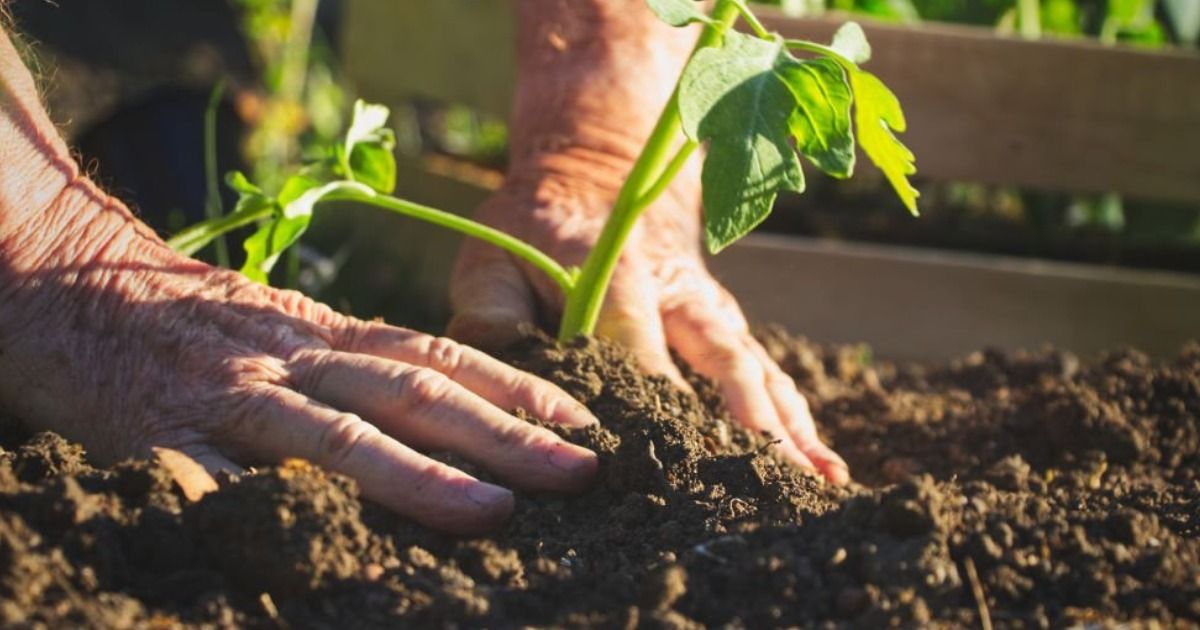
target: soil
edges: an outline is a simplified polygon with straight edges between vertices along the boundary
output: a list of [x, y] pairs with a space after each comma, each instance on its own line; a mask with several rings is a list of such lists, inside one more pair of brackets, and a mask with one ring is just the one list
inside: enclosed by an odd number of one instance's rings
[[353, 483], [296, 460], [221, 483], [220, 489], [190, 503], [159, 464], [133, 461], [102, 470], [89, 465], [83, 450], [50, 433], [28, 435], [13, 421], [5, 425], [0, 463], [0, 622], [7, 626], [351, 628], [406, 625], [667, 627], [880, 626], [1051, 627], [1129, 622], [1148, 627], [1200, 627], [1200, 345], [1186, 346], [1176, 360], [1157, 363], [1134, 351], [1117, 351], [1087, 364], [1063, 352], [1019, 353], [982, 352], [948, 364], [921, 366], [873, 361], [863, 347], [821, 347], [770, 329], [760, 337], [809, 398], [824, 434], [848, 460], [858, 483], [832, 488], [777, 460], [768, 436], [750, 434], [730, 424], [711, 385], [693, 377], [698, 396], [681, 394], [662, 379], [642, 377], [621, 350], [590, 340], [563, 347], [532, 337], [507, 355], [513, 363], [557, 382], [596, 411], [605, 427], [568, 435], [601, 454], [600, 478], [592, 491], [576, 497], [520, 495], [516, 514], [502, 531], [480, 539], [453, 539], [425, 530], [357, 497]]

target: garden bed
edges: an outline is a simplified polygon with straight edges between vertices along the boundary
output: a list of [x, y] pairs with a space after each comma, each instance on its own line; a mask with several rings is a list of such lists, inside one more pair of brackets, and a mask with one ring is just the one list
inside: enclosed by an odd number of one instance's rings
[[507, 357], [515, 364], [550, 378], [592, 407], [605, 427], [569, 436], [601, 453], [601, 476], [594, 490], [576, 497], [519, 495], [517, 513], [503, 530], [488, 538], [461, 540], [436, 535], [356, 498], [352, 483], [297, 462], [266, 468], [189, 504], [157, 464], [126, 463], [105, 471], [90, 467], [80, 449], [51, 434], [23, 436], [15, 425], [6, 429], [0, 463], [0, 619], [3, 623], [166, 627], [175, 623], [275, 627], [395, 627], [398, 623], [465, 626], [572, 625], [680, 627], [729, 623], [754, 627], [830, 622], [863, 627], [924, 624], [1030, 626], [1134, 620], [1184, 626], [1200, 624], [1200, 346], [1189, 345], [1173, 360], [1157, 363], [1134, 351], [1120, 351], [1085, 363], [1066, 353], [1004, 354], [989, 351], [934, 365], [872, 363], [863, 347], [819, 347], [770, 329], [761, 337], [809, 397], [822, 430], [848, 460], [859, 485], [833, 489], [776, 461], [767, 440], [729, 425], [711, 388], [696, 378], [699, 398], [680, 394], [661, 379], [641, 377], [618, 349], [593, 343], [562, 348], [531, 338]]

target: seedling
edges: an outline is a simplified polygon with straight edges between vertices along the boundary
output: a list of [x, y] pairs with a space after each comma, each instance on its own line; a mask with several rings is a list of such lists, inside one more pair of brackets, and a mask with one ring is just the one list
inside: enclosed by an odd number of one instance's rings
[[[860, 68], [872, 54], [862, 28], [852, 21], [840, 28], [830, 45], [786, 39], [767, 30], [742, 0], [717, 0], [711, 14], [704, 14], [693, 0], [646, 0], [661, 20], [677, 28], [697, 22], [705, 27], [671, 97], [623, 185], [597, 243], [581, 267], [566, 267], [526, 242], [463, 217], [392, 196], [395, 185], [394, 136], [385, 123], [390, 112], [383, 106], [357, 102], [344, 142], [330, 148], [326, 156], [287, 179], [278, 192], [270, 195], [235, 171], [226, 181], [241, 196], [233, 213], [189, 227], [168, 242], [177, 249], [190, 255], [229, 230], [258, 222], [261, 227], [243, 243], [247, 256], [242, 273], [263, 283], [282, 252], [297, 242], [309, 225], [316, 204], [333, 201], [356, 201], [424, 220], [485, 241], [523, 259], [551, 277], [566, 295], [559, 333], [561, 339], [593, 333], [607, 289], [624, 244], [639, 216], [664, 192], [702, 142], [708, 146], [702, 172], [705, 238], [708, 249], [715, 254], [748, 233], [769, 215], [779, 190], [803, 192], [805, 185], [799, 154], [833, 177], [848, 178], [855, 168], [856, 146], [881, 169], [907, 208], [916, 215], [917, 192], [907, 179], [915, 172], [914, 156], [894, 135], [905, 130], [905, 120], [897, 98], [878, 78]], [[751, 35], [732, 30], [739, 17], [750, 27]]]

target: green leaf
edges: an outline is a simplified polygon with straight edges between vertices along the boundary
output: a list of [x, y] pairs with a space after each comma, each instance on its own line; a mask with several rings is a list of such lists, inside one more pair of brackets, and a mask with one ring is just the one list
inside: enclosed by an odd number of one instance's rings
[[646, 0], [647, 4], [660, 20], [672, 26], [680, 27], [693, 22], [704, 23], [711, 23], [711, 19], [701, 10], [693, 0]]
[[356, 145], [350, 156], [349, 164], [353, 173], [353, 179], [368, 186], [378, 192], [385, 194], [390, 194], [394, 191], [396, 184], [396, 162], [392, 148], [376, 143], [361, 143]]
[[294, 175], [286, 181], [277, 200], [280, 209], [273, 219], [267, 222], [245, 241], [243, 245], [246, 252], [246, 260], [241, 270], [248, 278], [265, 284], [271, 271], [282, 253], [299, 241], [311, 222], [314, 206], [331, 193], [351, 185], [344, 182], [333, 182], [322, 184], [314, 179], [301, 175]]
[[853, 95], [844, 70], [834, 61], [827, 58], [781, 65], [779, 71], [796, 99], [796, 106], [789, 120], [789, 128], [799, 151], [822, 170], [834, 177], [847, 178], [853, 173], [856, 157], [851, 113], [853, 100]]
[[264, 224], [242, 243], [246, 253], [246, 259], [241, 271], [249, 279], [267, 285], [269, 274], [283, 252], [300, 238], [311, 221], [311, 215], [290, 219], [280, 216]]
[[263, 195], [262, 189], [250, 182], [246, 176], [242, 172], [234, 170], [227, 173], [225, 179], [226, 184], [233, 190], [242, 195]]
[[286, 211], [287, 207], [305, 194], [312, 190], [322, 186], [324, 182], [310, 174], [304, 172], [288, 177], [284, 182], [277, 197], [279, 205]]
[[709, 151], [703, 167], [702, 176], [706, 239], [709, 250], [716, 253], [752, 230], [769, 214], [779, 189], [804, 191], [804, 180], [799, 161], [790, 143], [790, 118], [797, 104], [785, 70], [799, 63], [785, 51], [782, 40], [766, 40], [729, 32], [722, 48], [707, 48], [697, 52], [681, 77], [678, 103], [685, 133], [694, 141], [708, 140]]
[[359, 181], [379, 192], [389, 194], [394, 190], [396, 167], [393, 152], [395, 145], [394, 132], [386, 126], [389, 110], [386, 106], [369, 104], [361, 100], [356, 101], [352, 120], [344, 144], [336, 149], [338, 161], [344, 171], [343, 176], [354, 181]]
[[856, 64], [863, 64], [870, 60], [872, 52], [870, 45], [861, 26], [855, 22], [846, 22], [835, 34], [830, 47], [837, 52]]
[[855, 117], [859, 143], [866, 155], [879, 167], [891, 184], [906, 207], [914, 215], [918, 214], [916, 201], [919, 194], [909, 181], [908, 176], [916, 172], [914, 154], [898, 140], [895, 134], [905, 132], [906, 122], [897, 97], [873, 74], [860, 70], [849, 71], [856, 105]]

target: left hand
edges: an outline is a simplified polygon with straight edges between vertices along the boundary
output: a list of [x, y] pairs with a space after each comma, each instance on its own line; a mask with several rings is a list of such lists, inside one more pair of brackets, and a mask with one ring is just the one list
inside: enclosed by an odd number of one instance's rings
[[[770, 433], [783, 441], [779, 447], [794, 462], [840, 484], [850, 479], [845, 462], [819, 439], [806, 399], [751, 333], [737, 300], [708, 272], [700, 253], [700, 215], [696, 190], [685, 174], [681, 186], [676, 186], [640, 219], [623, 252], [596, 331], [629, 347], [646, 371], [667, 375], [683, 388], [688, 387], [667, 350], [672, 348], [697, 371], [717, 382], [733, 416], [745, 426]], [[564, 302], [558, 287], [538, 270], [481, 241], [465, 241], [450, 285], [454, 314], [449, 334], [473, 345], [498, 347], [514, 339], [519, 323], [556, 320]], [[495, 195], [475, 214], [477, 219], [530, 242], [564, 264], [582, 264], [604, 223], [617, 191], [582, 172], [578, 176], [545, 175], [533, 185], [514, 183]], [[516, 181], [530, 182], [527, 173]]]

